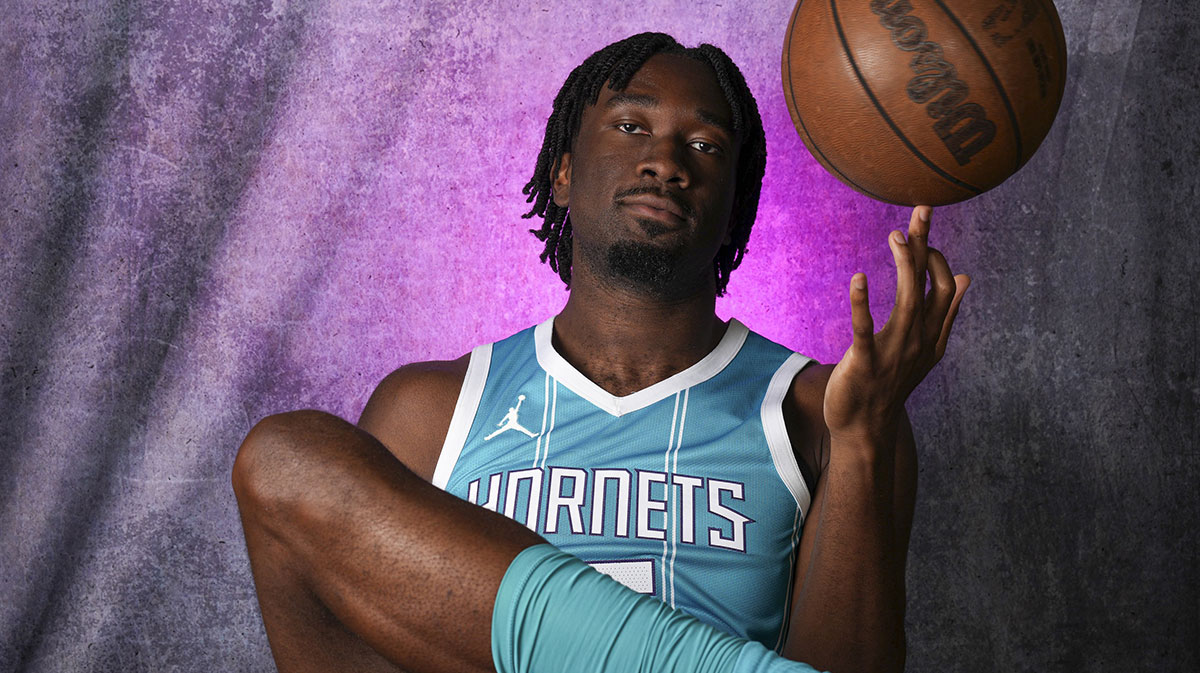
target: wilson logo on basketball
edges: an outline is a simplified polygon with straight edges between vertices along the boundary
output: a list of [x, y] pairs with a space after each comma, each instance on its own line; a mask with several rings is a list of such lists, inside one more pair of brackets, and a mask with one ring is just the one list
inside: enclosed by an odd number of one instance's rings
[[984, 149], [993, 141], [996, 131], [995, 124], [987, 118], [986, 110], [979, 104], [966, 101], [969, 91], [967, 84], [960, 79], [954, 66], [946, 60], [941, 45], [929, 40], [926, 24], [919, 18], [910, 14], [912, 7], [909, 0], [870, 0], [871, 11], [880, 16], [880, 23], [891, 32], [892, 41], [900, 49], [914, 54], [910, 64], [915, 76], [908, 82], [907, 93], [910, 100], [926, 107], [927, 115], [938, 120], [932, 128], [959, 165], [964, 166], [970, 163], [972, 157]]

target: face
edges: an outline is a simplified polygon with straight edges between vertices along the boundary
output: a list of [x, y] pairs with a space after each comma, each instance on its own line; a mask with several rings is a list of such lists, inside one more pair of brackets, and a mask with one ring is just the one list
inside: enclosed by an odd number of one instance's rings
[[569, 207], [573, 235], [573, 284], [592, 278], [663, 298], [687, 295], [714, 286], [713, 261], [722, 244], [728, 244], [740, 141], [732, 131], [732, 113], [709, 65], [680, 55], [659, 54], [649, 59], [620, 93], [603, 86], [596, 104], [585, 109], [572, 151], [562, 156], [552, 192], [557, 205]]

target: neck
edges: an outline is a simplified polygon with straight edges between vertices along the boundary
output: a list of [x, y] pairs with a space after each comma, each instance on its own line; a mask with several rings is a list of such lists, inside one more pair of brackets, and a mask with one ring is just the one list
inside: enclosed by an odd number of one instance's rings
[[554, 323], [553, 346], [568, 362], [600, 387], [613, 395], [624, 396], [650, 386], [692, 366], [711, 352], [724, 336], [726, 325], [715, 315], [715, 291], [709, 286], [694, 294], [667, 301], [641, 296], [628, 291], [587, 282], [573, 283], [570, 298]]

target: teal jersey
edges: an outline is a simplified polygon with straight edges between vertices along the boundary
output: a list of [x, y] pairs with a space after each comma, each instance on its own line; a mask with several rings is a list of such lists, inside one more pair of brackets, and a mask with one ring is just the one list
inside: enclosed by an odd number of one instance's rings
[[812, 360], [753, 333], [733, 319], [716, 349], [692, 367], [636, 393], [619, 397], [607, 393], [568, 363], [551, 345], [553, 318], [501, 341], [474, 349], [432, 483], [451, 493], [523, 523], [555, 545], [639, 592], [650, 594], [718, 628], [778, 650], [783, 645], [797, 545], [811, 498], [784, 427], [782, 403], [795, 375]]

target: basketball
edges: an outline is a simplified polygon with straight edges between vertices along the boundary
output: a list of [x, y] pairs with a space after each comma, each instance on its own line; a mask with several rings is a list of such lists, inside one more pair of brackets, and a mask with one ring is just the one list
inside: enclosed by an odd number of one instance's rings
[[943, 205], [963, 201], [999, 185], [1021, 168], [1033, 155], [1051, 128], [1064, 92], [1067, 59], [1064, 35], [1058, 13], [1050, 0], [799, 0], [792, 14], [784, 42], [782, 68], [784, 94], [795, 127], [810, 152], [834, 176], [860, 193], [894, 205]]

